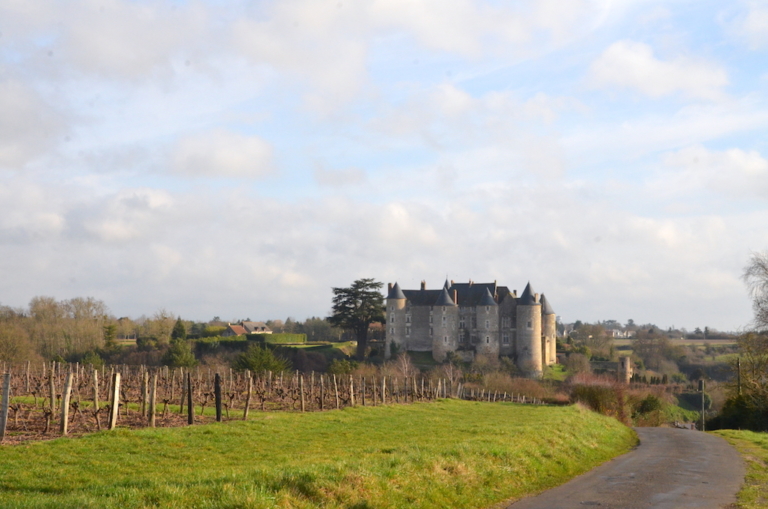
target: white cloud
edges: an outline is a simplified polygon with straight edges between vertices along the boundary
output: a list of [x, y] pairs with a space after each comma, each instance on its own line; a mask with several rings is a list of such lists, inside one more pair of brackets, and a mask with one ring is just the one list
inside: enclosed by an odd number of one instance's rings
[[733, 36], [739, 39], [746, 41], [750, 48], [754, 50], [760, 49], [768, 45], [768, 3], [764, 0], [750, 0], [741, 3], [746, 7], [746, 10], [727, 23], [727, 27]]
[[40, 155], [49, 149], [55, 142], [55, 136], [63, 136], [65, 127], [61, 118], [44, 101], [36, 92], [17, 79], [0, 81], [0, 168], [6, 167], [14, 169], [18, 169], [33, 158]]
[[215, 130], [185, 137], [178, 141], [172, 155], [172, 169], [175, 173], [188, 176], [256, 178], [263, 177], [273, 171], [272, 160], [272, 148], [270, 144], [258, 136], [247, 136], [223, 130]]
[[697, 98], [708, 99], [716, 99], [722, 97], [722, 88], [728, 84], [728, 76], [725, 70], [714, 64], [704, 61], [681, 57], [668, 61], [657, 59], [650, 45], [623, 39], [611, 45], [590, 66], [588, 80], [593, 87], [600, 88], [618, 87], [632, 89], [653, 98], [657, 98], [677, 93]]
[[746, 151], [735, 147], [724, 151], [711, 151], [700, 145], [694, 145], [666, 155], [663, 160], [665, 164], [680, 171], [673, 176], [678, 183], [677, 187], [682, 189], [705, 188], [715, 193], [724, 194], [737, 199], [752, 197], [768, 199], [768, 160], [756, 151]]
[[319, 166], [314, 169], [314, 178], [318, 184], [325, 186], [337, 187], [363, 184], [366, 180], [366, 175], [365, 171], [359, 168], [333, 169], [327, 169]]

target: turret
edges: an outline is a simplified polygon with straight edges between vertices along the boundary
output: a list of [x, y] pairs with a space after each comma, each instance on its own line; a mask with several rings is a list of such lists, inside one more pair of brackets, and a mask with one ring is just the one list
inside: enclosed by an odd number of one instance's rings
[[556, 314], [543, 293], [540, 298], [542, 313], [542, 339], [543, 365], [551, 365], [556, 363], [556, 335], [557, 331], [556, 318]]
[[456, 350], [458, 346], [457, 339], [458, 313], [458, 307], [450, 295], [447, 288], [444, 287], [437, 298], [432, 307], [432, 354], [434, 359], [439, 362], [444, 361], [448, 352]]
[[619, 358], [618, 373], [618, 382], [623, 383], [629, 384], [633, 375], [633, 367], [632, 362], [630, 356], [623, 356]]
[[517, 302], [516, 310], [517, 318], [517, 364], [519, 369], [531, 377], [540, 377], [542, 373], [542, 319], [541, 306], [537, 295], [533, 291], [529, 282]]
[[476, 307], [475, 315], [477, 320], [477, 338], [476, 354], [499, 356], [499, 307], [489, 289], [486, 288], [485, 293], [478, 303]]
[[386, 313], [385, 348], [385, 359], [391, 358], [391, 345], [395, 344], [401, 349], [406, 349], [406, 328], [410, 326], [406, 322], [406, 298], [397, 281], [394, 285], [388, 284], [388, 293], [386, 301]]

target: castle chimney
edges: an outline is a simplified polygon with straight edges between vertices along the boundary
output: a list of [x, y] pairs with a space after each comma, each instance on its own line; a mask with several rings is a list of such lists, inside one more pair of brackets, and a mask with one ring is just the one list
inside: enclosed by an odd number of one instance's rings
[[391, 292], [393, 286], [392, 283], [388, 283], [388, 291]]
[[421, 282], [421, 289], [422, 291], [426, 290], [426, 283], [423, 279]]
[[470, 278], [469, 283], [470, 288], [473, 284], [473, 282]]
[[512, 295], [514, 298], [517, 298], [517, 290], [515, 290], [517, 289], [513, 290]]
[[454, 284], [454, 280], [451, 280], [450, 282], [452, 287]]
[[534, 295], [534, 301], [535, 303], [539, 303], [539, 295], [540, 294], [536, 293]]
[[453, 300], [456, 305], [458, 305], [457, 295], [457, 291], [455, 288], [453, 291]]

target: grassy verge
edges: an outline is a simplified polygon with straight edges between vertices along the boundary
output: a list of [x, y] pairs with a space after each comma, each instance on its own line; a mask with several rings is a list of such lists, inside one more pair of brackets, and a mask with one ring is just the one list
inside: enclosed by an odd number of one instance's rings
[[631, 448], [637, 440], [633, 432], [616, 421], [577, 407], [545, 407], [446, 400], [430, 404], [356, 408], [328, 412], [256, 414], [253, 420], [172, 429], [102, 432], [78, 438], [0, 448], [0, 507], [100, 508], [104, 507], [253, 508], [284, 507], [298, 508], [449, 507], [480, 508], [555, 486]]
[[713, 433], [724, 438], [736, 448], [745, 459], [747, 466], [747, 473], [744, 485], [738, 495], [738, 507], [747, 509], [768, 507], [768, 433], [758, 433], [749, 431], [721, 430]]

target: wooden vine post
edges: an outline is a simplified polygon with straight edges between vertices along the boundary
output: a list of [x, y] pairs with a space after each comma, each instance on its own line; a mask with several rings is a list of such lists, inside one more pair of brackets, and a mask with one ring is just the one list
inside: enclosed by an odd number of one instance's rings
[[253, 383], [251, 375], [249, 371], [246, 372], [247, 384], [247, 393], [244, 411], [243, 420], [247, 420], [252, 397]]
[[93, 394], [94, 410], [96, 413], [99, 409], [99, 378], [98, 369], [94, 368], [92, 377], [93, 379]]
[[186, 390], [187, 396], [187, 405], [188, 421], [188, 425], [194, 424], [194, 416], [193, 397], [192, 382], [191, 373], [187, 372], [187, 386]]
[[350, 402], [350, 406], [355, 406], [355, 402], [354, 383], [353, 377], [354, 376], [350, 375], [349, 380], [349, 386]]
[[5, 435], [9, 410], [10, 396], [11, 374], [6, 372], [3, 376], [3, 382], [2, 399], [0, 402], [0, 442], [2, 442]]
[[68, 435], [69, 406], [73, 380], [73, 373], [70, 371], [67, 376], [62, 396], [61, 413], [60, 431], [62, 435]]
[[334, 389], [335, 395], [336, 409], [340, 409], [340, 399], [339, 395], [337, 382], [335, 373], [333, 376]]
[[55, 362], [53, 362], [51, 368], [49, 382], [49, 390], [50, 404], [49, 402], [50, 409], [52, 416], [56, 410], [56, 399], [55, 376]]
[[222, 396], [221, 381], [221, 377], [219, 373], [215, 373], [214, 384], [215, 409], [216, 413], [216, 422], [222, 422]]
[[300, 375], [299, 380], [300, 392], [300, 396], [301, 412], [305, 412], [305, 399], [304, 386], [304, 382], [303, 375]]
[[120, 396], [120, 372], [115, 372], [112, 377], [111, 390], [112, 390], [110, 414], [108, 429], [113, 431], [116, 426], [118, 415]]
[[156, 405], [157, 383], [158, 375], [155, 371], [152, 376], [152, 381], [150, 386], [149, 407], [149, 425], [154, 428], [156, 425]]

